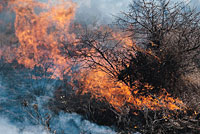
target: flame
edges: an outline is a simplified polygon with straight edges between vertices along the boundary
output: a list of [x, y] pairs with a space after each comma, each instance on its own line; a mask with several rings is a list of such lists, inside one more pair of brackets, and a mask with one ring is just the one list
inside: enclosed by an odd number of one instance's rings
[[3, 9], [3, 6], [0, 2], [0, 13]]
[[[72, 59], [68, 57], [68, 53], [76, 46], [76, 42], [80, 41], [75, 37], [78, 36], [71, 31], [71, 24], [74, 19], [77, 7], [76, 2], [61, 0], [57, 2], [50, 0], [47, 2], [39, 2], [35, 0], [13, 0], [9, 2], [9, 6], [15, 13], [16, 17], [14, 27], [15, 25], [15, 34], [18, 39], [19, 43], [16, 47], [6, 47], [4, 53], [2, 48], [0, 51], [0, 56], [9, 57], [5, 59], [9, 62], [12, 62], [15, 58], [19, 64], [22, 64], [26, 67], [32, 69], [35, 67], [41, 67], [49, 72], [53, 73], [52, 78], [58, 78], [62, 79], [63, 75], [70, 72], [73, 65]], [[153, 110], [167, 109], [174, 110], [180, 110], [184, 105], [181, 100], [172, 98], [170, 94], [167, 93], [165, 89], [162, 89], [159, 95], [150, 94], [142, 95], [140, 93], [139, 87], [141, 83], [139, 81], [135, 81], [135, 86], [131, 88], [120, 81], [118, 81], [101, 70], [97, 68], [98, 69], [92, 69], [88, 71], [82, 70], [78, 76], [80, 81], [84, 83], [82, 87], [83, 94], [90, 92], [94, 98], [102, 100], [104, 98], [115, 108], [119, 111], [122, 111], [123, 107], [128, 106], [132, 109], [137, 109], [142, 110], [146, 108]], [[112, 37], [115, 41], [120, 42], [121, 46], [115, 51], [122, 55], [125, 64], [128, 56], [130, 55], [134, 56], [135, 54], [133, 50], [141, 51], [153, 55], [151, 52], [145, 51], [137, 47], [133, 40], [126, 35], [124, 37], [122, 32], [112, 32]], [[149, 90], [155, 88], [147, 83], [144, 83], [144, 87]], [[85, 51], [90, 51], [93, 55], [97, 52], [93, 49]], [[99, 62], [103, 62], [102, 59], [95, 59]], [[109, 63], [101, 63], [106, 66]], [[66, 47], [71, 49], [63, 49]], [[2, 8], [0, 5], [0, 11]], [[103, 27], [101, 30], [105, 30]], [[113, 69], [117, 70], [119, 69], [115, 68]], [[98, 55], [97, 57], [102, 57]]]
[[19, 41], [20, 45], [15, 51], [18, 63], [25, 65], [25, 67], [33, 69], [36, 65], [44, 68], [48, 68], [48, 72], [54, 73], [52, 77], [56, 78], [57, 77], [62, 78], [62, 74], [70, 71], [71, 63], [70, 59], [65, 55], [61, 53], [67, 54], [68, 52], [61, 49], [65, 46], [64, 42], [72, 43], [72, 42], [76, 41], [76, 37], [74, 33], [70, 33], [70, 23], [74, 18], [76, 10], [76, 4], [71, 1], [66, 1], [62, 0], [53, 4], [52, 0], [47, 3], [38, 2], [34, 0], [16, 0], [9, 3], [10, 6], [14, 11], [16, 15], [15, 26], [15, 33]]
[[[183, 102], [182, 101], [178, 99], [174, 99], [171, 95], [167, 93], [165, 89], [162, 89], [159, 95], [151, 95], [153, 94], [145, 95], [140, 95], [138, 87], [139, 85], [139, 81], [138, 83], [137, 81], [135, 86], [131, 88], [119, 81], [116, 81], [111, 78], [104, 72], [100, 70], [96, 69], [97, 70], [92, 70], [91, 72], [87, 73], [85, 79], [82, 80], [84, 84], [82, 94], [91, 93], [94, 98], [101, 100], [104, 98], [115, 108], [119, 111], [122, 111], [123, 107], [127, 106], [128, 105], [131, 109], [135, 109], [142, 110], [146, 108], [153, 110], [169, 109], [170, 110], [181, 110], [184, 106]], [[144, 84], [144, 87], [148, 89], [149, 90], [153, 90], [151, 89], [155, 88], [148, 84]]]

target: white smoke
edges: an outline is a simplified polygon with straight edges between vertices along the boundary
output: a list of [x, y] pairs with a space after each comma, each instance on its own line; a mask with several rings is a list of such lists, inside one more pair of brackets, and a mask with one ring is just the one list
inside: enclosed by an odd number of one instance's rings
[[81, 21], [85, 22], [90, 23], [90, 21], [97, 21], [101, 24], [107, 24], [111, 23], [115, 20], [115, 16], [118, 16], [121, 11], [126, 11], [128, 6], [132, 0], [73, 0], [78, 3], [79, 7], [76, 18], [80, 21]]
[[[128, 7], [130, 3], [132, 3], [133, 0], [72, 0], [78, 3], [79, 7], [77, 17], [76, 17], [79, 21], [88, 22], [96, 20], [97, 21], [101, 24], [108, 24], [112, 23], [115, 19], [115, 17], [120, 15], [121, 12], [125, 12], [128, 11], [129, 7]], [[171, 0], [171, 2], [186, 2], [184, 3], [189, 5], [189, 6], [197, 8], [197, 10], [200, 10], [200, 0]], [[147, 1], [149, 0], [145, 0]]]
[[[114, 130], [108, 127], [104, 126], [100, 126], [85, 119], [81, 116], [75, 113], [69, 113], [61, 112], [57, 114], [52, 113], [47, 107], [49, 99], [51, 99], [53, 95], [52, 95], [55, 89], [61, 85], [61, 81], [46, 79], [38, 79], [40, 80], [31, 79], [27, 76], [32, 75], [36, 75], [36, 71], [32, 71], [24, 69], [20, 70], [13, 69], [8, 63], [5, 68], [1, 68], [0, 75], [0, 134], [50, 134], [56, 132], [55, 134], [78, 134], [82, 133], [89, 134], [115, 134]], [[47, 116], [52, 117], [49, 121], [49, 128], [45, 123], [47, 120]], [[24, 99], [27, 100], [27, 105], [25, 108], [22, 103]], [[32, 107], [36, 104], [37, 108]], [[48, 131], [50, 127], [51, 131]]]
[[19, 129], [15, 126], [10, 124], [7, 119], [0, 118], [0, 133], [9, 134], [18, 134], [19, 133]]
[[[100, 126], [83, 119], [81, 116], [74, 113], [72, 114], [64, 113], [60, 113], [60, 115], [54, 118], [51, 123], [53, 129], [56, 134], [82, 134], [80, 133], [89, 134], [116, 134], [113, 130], [108, 127]], [[45, 131], [45, 127], [41, 125], [28, 125], [25, 123], [12, 123], [8, 118], [4, 117], [0, 117], [0, 133], [3, 134], [50, 134], [50, 132], [46, 130]]]
[[26, 127], [22, 129], [22, 128], [20, 129], [17, 125], [13, 124], [6, 118], [1, 117], [0, 120], [0, 133], [3, 134], [47, 134], [49, 133], [45, 130], [44, 129], [43, 127], [39, 126], [26, 126]]
[[85, 120], [79, 115], [74, 113], [70, 114], [61, 112], [58, 117], [53, 119], [52, 121], [53, 127], [51, 127], [59, 133], [64, 132], [67, 134], [82, 134], [80, 133], [89, 134], [116, 134], [111, 128], [103, 126], [100, 126], [90, 122], [91, 121]]
[[[80, 133], [89, 134], [116, 134], [113, 130], [107, 127], [99, 126], [86, 120], [83, 120], [82, 117], [76, 114], [72, 114], [62, 113], [52, 122], [52, 125], [54, 125], [54, 132], [57, 134], [82, 134]], [[11, 123], [8, 118], [2, 117], [0, 117], [0, 134], [50, 134], [43, 126], [37, 125], [29, 125], [21, 124]]]

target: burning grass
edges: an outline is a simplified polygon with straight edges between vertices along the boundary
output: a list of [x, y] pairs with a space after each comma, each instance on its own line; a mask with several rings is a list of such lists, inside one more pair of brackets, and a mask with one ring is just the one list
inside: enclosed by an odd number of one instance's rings
[[50, 103], [50, 108], [57, 111], [62, 110], [69, 112], [75, 112], [85, 116], [85, 118], [90, 120], [98, 124], [103, 125], [114, 126], [119, 133], [131, 133], [131, 132], [152, 133], [196, 133], [198, 134], [199, 130], [199, 115], [195, 111], [191, 109], [181, 110], [171, 110], [163, 108], [158, 110], [151, 110], [146, 107], [142, 109], [131, 108], [129, 103], [121, 107], [120, 111], [114, 107], [108, 102], [106, 98], [96, 99], [92, 97], [91, 93], [83, 94], [85, 95], [79, 94], [68, 94], [67, 89], [63, 88], [64, 89], [59, 89], [56, 93], [55, 100]]
[[[94, 98], [99, 99], [104, 98], [114, 107], [119, 111], [122, 111], [119, 109], [123, 108], [123, 106], [127, 105], [132, 109], [136, 109], [141, 110], [147, 108], [151, 110], [169, 109], [170, 110], [182, 110], [186, 108], [181, 100], [177, 99], [174, 99], [170, 94], [169, 95], [165, 89], [160, 89], [160, 92], [156, 94], [152, 94], [150, 90], [154, 90], [154, 87], [148, 84], [149, 83], [143, 84], [136, 80], [134, 86], [131, 88], [123, 83], [112, 79], [106, 73], [99, 70], [94, 70], [86, 74], [86, 78], [84, 78], [83, 83], [83, 89], [82, 94], [90, 92]], [[143, 87], [142, 89], [140, 88]]]

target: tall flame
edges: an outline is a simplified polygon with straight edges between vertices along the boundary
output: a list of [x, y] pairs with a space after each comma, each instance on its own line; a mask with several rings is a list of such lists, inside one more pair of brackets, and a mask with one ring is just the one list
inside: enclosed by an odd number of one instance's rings
[[[61, 48], [63, 48], [65, 44], [63, 42], [75, 42], [75, 34], [70, 34], [70, 26], [69, 28], [71, 22], [74, 18], [76, 9], [76, 4], [71, 1], [65, 1], [63, 0], [56, 3], [50, 1], [47, 3], [38, 2], [33, 0], [17, 0], [10, 3], [10, 5], [15, 12], [16, 16], [15, 25], [16, 35], [19, 39], [20, 45], [16, 50], [16, 54], [18, 63], [24, 65], [29, 68], [34, 68], [35, 66], [39, 66], [44, 68], [49, 67], [47, 71], [50, 72], [54, 72], [53, 77], [62, 77], [62, 73], [70, 71], [70, 59], [63, 55], [62, 54]], [[64, 53], [69, 53], [65, 51]], [[53, 66], [49, 65], [53, 64]]]

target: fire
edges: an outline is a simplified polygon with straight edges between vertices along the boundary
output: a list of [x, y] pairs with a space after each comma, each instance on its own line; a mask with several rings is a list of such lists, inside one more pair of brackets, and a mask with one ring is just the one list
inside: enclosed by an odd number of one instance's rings
[[3, 9], [3, 5], [0, 4], [0, 13]]
[[[48, 72], [53, 73], [52, 78], [58, 78], [62, 79], [63, 75], [70, 72], [74, 62], [72, 60], [67, 54], [76, 47], [76, 42], [79, 41], [76, 34], [71, 31], [71, 24], [76, 14], [77, 4], [71, 1], [60, 0], [58, 3], [51, 0], [47, 3], [34, 0], [15, 0], [9, 2], [9, 6], [15, 13], [16, 17], [14, 27], [15, 25], [15, 34], [19, 41], [19, 45], [13, 48], [9, 47], [6, 47], [6, 54], [0, 49], [0, 56], [5, 56], [8, 62], [12, 62], [15, 58], [19, 64], [23, 64], [26, 68], [34, 69], [34, 67], [41, 67]], [[153, 110], [167, 109], [174, 110], [182, 109], [184, 106], [183, 102], [178, 99], [172, 98], [170, 94], [167, 93], [165, 89], [162, 89], [159, 95], [150, 94], [142, 95], [140, 93], [139, 87], [141, 83], [139, 81], [135, 81], [135, 86], [131, 88], [120, 81], [118, 81], [101, 70], [97, 66], [97, 69], [92, 69], [88, 71], [80, 70], [79, 80], [84, 83], [82, 87], [83, 94], [90, 92], [93, 97], [101, 100], [104, 98], [115, 108], [119, 111], [128, 105], [132, 109], [137, 109], [141, 110], [147, 108]], [[151, 54], [151, 52], [143, 51], [137, 47], [133, 40], [128, 37], [122, 36], [123, 33], [119, 32], [111, 32], [112, 39], [122, 44], [117, 51], [122, 55], [124, 64], [130, 55], [135, 56], [133, 49]], [[146, 89], [151, 90], [155, 88], [147, 83], [143, 83]], [[97, 59], [106, 66], [108, 63], [103, 63], [102, 59]], [[94, 54], [96, 51], [91, 48], [90, 52]], [[119, 66], [123, 66], [118, 63], [115, 63]], [[113, 67], [117, 73], [117, 68]], [[71, 49], [63, 49], [67, 47]], [[2, 10], [1, 5], [0, 10]]]
[[[146, 95], [141, 95], [139, 92], [138, 85], [139, 87], [139, 82], [136, 82], [135, 86], [131, 88], [119, 81], [114, 80], [104, 72], [100, 70], [96, 69], [97, 70], [93, 70], [89, 73], [87, 73], [85, 79], [82, 80], [84, 84], [83, 90], [83, 94], [87, 93], [91, 93], [94, 98], [102, 100], [104, 98], [115, 108], [119, 111], [121, 111], [124, 107], [128, 105], [131, 109], [135, 109], [142, 110], [146, 108], [153, 110], [169, 109], [170, 110], [180, 110], [185, 107], [182, 101], [181, 100], [172, 98], [166, 91], [165, 89], [162, 89], [159, 95], [154, 95], [150, 94]], [[144, 87], [145, 87], [149, 90], [151, 90], [155, 87], [150, 86], [152, 85], [145, 84]]]
[[76, 35], [70, 32], [70, 23], [74, 18], [76, 10], [76, 4], [71, 1], [65, 1], [63, 0], [55, 3], [54, 4], [52, 0], [47, 3], [38, 2], [34, 0], [17, 0], [9, 3], [10, 6], [14, 11], [16, 15], [15, 26], [15, 33], [19, 41], [20, 45], [15, 51], [18, 63], [25, 65], [25, 67], [33, 69], [35, 66], [39, 66], [45, 69], [48, 67], [48, 72], [54, 73], [53, 76], [55, 78], [57, 77], [62, 78], [62, 74], [70, 71], [71, 63], [70, 59], [65, 55], [60, 53], [68, 53], [67, 51], [63, 52], [62, 48], [65, 46], [64, 42], [73, 43], [76, 39]]

